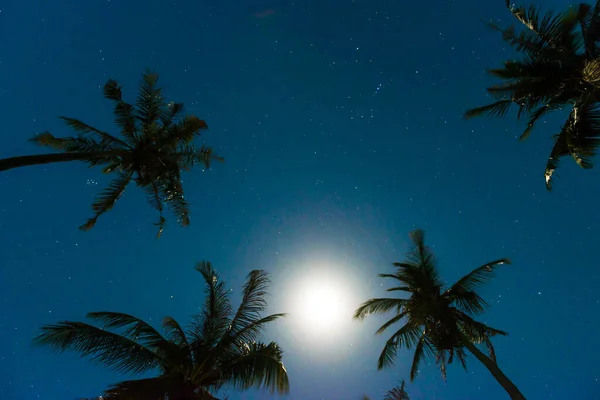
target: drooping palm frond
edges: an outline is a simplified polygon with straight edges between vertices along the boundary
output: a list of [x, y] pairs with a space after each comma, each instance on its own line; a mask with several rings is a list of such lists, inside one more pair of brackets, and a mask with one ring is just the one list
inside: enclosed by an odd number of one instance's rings
[[132, 374], [148, 372], [162, 365], [165, 361], [161, 356], [142, 344], [118, 334], [84, 323], [64, 321], [54, 325], [46, 325], [41, 328], [42, 333], [34, 339], [34, 343], [47, 346], [59, 352], [74, 351], [120, 373], [128, 373]]
[[262, 387], [267, 388], [272, 392], [276, 391], [281, 394], [289, 393], [289, 379], [285, 368], [282, 362], [282, 357], [283, 353], [280, 347], [276, 343], [272, 342], [268, 344], [258, 342], [247, 344], [244, 349], [229, 360], [221, 367], [221, 374], [226, 381], [230, 382], [233, 387], [237, 389], [244, 390], [254, 387]]
[[514, 104], [512, 100], [507, 99], [503, 99], [494, 103], [480, 107], [468, 110], [465, 114], [465, 118], [470, 118], [482, 115], [488, 115], [492, 117], [504, 117], [512, 105]]
[[133, 173], [131, 172], [124, 172], [118, 174], [116, 178], [112, 181], [106, 189], [99, 194], [96, 201], [92, 204], [92, 208], [95, 212], [94, 216], [88, 220], [85, 224], [81, 225], [79, 229], [86, 231], [92, 228], [95, 224], [99, 216], [111, 210], [114, 205], [124, 192], [127, 186], [131, 181]]
[[159, 184], [154, 180], [151, 184], [144, 186], [144, 189], [148, 203], [159, 213], [159, 219], [153, 224], [158, 228], [157, 239], [161, 237], [165, 227], [166, 223], [166, 219], [163, 215], [164, 207], [163, 199], [161, 197], [161, 193], [159, 189]]
[[364, 302], [355, 312], [353, 318], [361, 320], [371, 314], [380, 314], [388, 312], [394, 310], [398, 313], [402, 312], [402, 308], [409, 302], [405, 299], [391, 298], [377, 298], [373, 299], [370, 299]]
[[592, 159], [596, 154], [598, 147], [600, 147], [600, 104], [596, 103], [582, 104], [575, 104], [567, 120], [558, 134], [554, 136], [555, 144], [552, 149], [545, 170], [546, 185], [549, 191], [552, 189], [552, 182], [555, 172], [559, 165], [560, 159], [565, 156], [570, 155], [581, 168], [588, 169], [593, 167]]
[[500, 265], [511, 263], [509, 259], [503, 258], [480, 266], [461, 278], [442, 294], [452, 302], [455, 302], [457, 307], [461, 310], [475, 314], [478, 314], [484, 311], [488, 305], [474, 290], [478, 288], [493, 278], [495, 269]]
[[103, 132], [77, 119], [61, 116], [60, 118], [68, 124], [72, 129], [81, 134], [91, 134], [95, 135], [100, 139], [100, 143], [110, 148], [127, 150], [129, 146], [127, 143], [112, 135], [106, 132]]
[[[434, 357], [435, 353], [433, 347], [428, 338], [425, 334], [422, 334], [416, 342], [410, 374], [410, 380], [413, 382], [417, 375], [419, 370], [419, 366], [423, 360], [427, 357]], [[441, 368], [443, 378], [446, 379], [445, 364]]]
[[403, 347], [410, 349], [417, 343], [423, 333], [420, 323], [410, 320], [394, 333], [386, 342], [378, 358], [377, 367], [380, 370], [390, 366], [394, 364], [395, 359], [398, 349]]

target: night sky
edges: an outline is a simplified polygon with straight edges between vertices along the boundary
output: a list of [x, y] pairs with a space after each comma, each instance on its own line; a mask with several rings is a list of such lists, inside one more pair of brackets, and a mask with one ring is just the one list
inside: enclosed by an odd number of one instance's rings
[[[382, 319], [352, 320], [352, 313], [364, 300], [384, 294], [385, 281], [376, 274], [392, 271], [391, 262], [404, 260], [411, 229], [422, 228], [439, 261], [441, 275], [450, 282], [486, 262], [506, 256], [512, 260], [481, 293], [493, 306], [479, 319], [511, 335], [494, 339], [499, 365], [529, 399], [599, 399], [600, 393], [597, 340], [600, 327], [600, 281], [596, 252], [600, 237], [600, 169], [582, 170], [569, 158], [563, 162], [551, 194], [544, 188], [544, 165], [565, 114], [560, 112], [541, 122], [526, 143], [517, 140], [525, 125], [513, 115], [505, 120], [463, 119], [464, 110], [490, 102], [484, 88], [495, 82], [484, 72], [514, 55], [481, 20], [495, 19], [502, 27], [514, 22], [502, 0], [480, 0], [413, 2], [402, 0], [193, 1], [105, 0], [70, 1], [10, 0], [0, 3], [0, 109], [5, 117], [0, 133], [0, 158], [44, 151], [26, 140], [45, 129], [60, 137], [72, 134], [57, 116], [73, 117], [114, 133], [112, 104], [103, 98], [101, 88], [110, 77], [122, 83], [126, 100], [134, 101], [141, 75], [147, 67], [157, 72], [166, 98], [185, 103], [188, 112], [206, 120], [209, 126], [202, 139], [227, 160], [204, 172], [198, 169], [184, 175], [185, 196], [192, 204], [192, 226], [180, 228], [172, 215], [161, 240], [155, 239], [154, 212], [134, 184], [89, 233], [76, 229], [93, 214], [89, 206], [108, 178], [78, 162], [22, 168], [0, 173], [0, 398], [10, 400], [67, 400], [100, 394], [111, 383], [125, 378], [72, 353], [58, 355], [30, 343], [41, 325], [66, 320], [82, 320], [89, 311], [116, 311], [132, 314], [158, 325], [167, 314], [186, 324], [202, 303], [204, 285], [194, 266], [197, 261], [210, 260], [233, 291], [235, 303], [248, 271], [263, 268], [272, 274], [268, 311], [291, 313], [271, 326], [264, 339], [280, 342], [292, 386], [288, 400], [355, 399], [364, 393], [378, 400], [402, 378], [408, 381], [412, 352], [401, 349], [393, 369], [376, 371], [376, 361], [386, 337], [373, 335]], [[466, 373], [457, 363], [450, 366], [445, 384], [436, 365], [424, 365], [418, 378], [406, 386], [413, 399], [508, 399], [504, 390], [471, 355]], [[310, 323], [299, 298], [301, 286], [322, 285], [341, 295], [339, 313], [330, 324]], [[266, 391], [225, 392], [231, 400], [276, 398]], [[564, 8], [569, 3], [544, 0], [545, 7]]]

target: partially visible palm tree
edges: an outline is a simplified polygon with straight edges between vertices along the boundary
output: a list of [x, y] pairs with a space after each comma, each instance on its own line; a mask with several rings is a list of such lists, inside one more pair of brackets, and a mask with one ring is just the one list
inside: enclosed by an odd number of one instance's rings
[[[409, 396], [405, 390], [405, 382], [406, 381], [402, 380], [400, 385], [393, 388], [386, 392], [384, 396], [383, 400], [410, 400]], [[361, 400], [372, 400], [366, 395], [361, 396]]]
[[487, 91], [496, 99], [494, 103], [466, 111], [467, 118], [486, 114], [493, 117], [504, 117], [513, 104], [518, 108], [518, 116], [527, 116], [527, 127], [519, 139], [523, 140], [528, 137], [536, 122], [550, 112], [570, 107], [570, 113], [560, 132], [553, 136], [554, 142], [545, 170], [546, 187], [550, 190], [552, 186], [552, 179], [562, 157], [570, 155], [583, 168], [592, 168], [592, 160], [600, 144], [600, 0], [593, 7], [587, 4], [580, 4], [578, 8], [570, 8], [562, 14], [547, 13], [541, 18], [536, 6], [518, 7], [511, 5], [511, 0], [506, 0], [506, 6], [517, 20], [526, 28], [518, 33], [513, 26], [503, 30], [490, 22], [491, 27], [501, 32], [503, 39], [522, 55], [522, 59], [505, 61], [504, 68], [489, 70], [490, 74], [506, 82], [489, 87]]
[[[494, 349], [490, 338], [496, 335], [506, 335], [507, 333], [474, 320], [472, 316], [480, 314], [489, 306], [474, 290], [491, 278], [495, 269], [498, 265], [510, 263], [509, 259], [501, 259], [484, 264], [463, 277], [447, 289], [444, 290], [433, 254], [424, 244], [424, 231], [416, 230], [409, 235], [415, 247], [407, 255], [407, 261], [394, 263], [397, 272], [390, 274], [382, 274], [378, 276], [395, 280], [396, 284], [386, 291], [393, 292], [401, 291], [409, 294], [409, 298], [373, 298], [364, 303], [355, 311], [354, 318], [361, 320], [371, 314], [384, 314], [391, 311], [396, 314], [378, 329], [377, 334], [381, 334], [396, 323], [402, 323], [401, 327], [388, 339], [378, 359], [378, 370], [393, 365], [397, 350], [403, 346], [409, 349], [415, 347], [410, 376], [411, 382], [416, 378], [421, 361], [426, 357], [434, 358], [440, 368], [443, 378], [446, 379], [446, 364], [450, 364], [456, 356], [466, 370], [466, 349], [474, 355], [487, 368], [513, 399], [525, 399], [517, 388], [498, 367]], [[477, 344], [486, 344], [489, 357], [477, 348]]]
[[209, 263], [201, 261], [196, 268], [201, 274], [207, 287], [207, 293], [202, 311], [193, 318], [186, 332], [172, 317], [165, 317], [162, 323], [164, 336], [147, 323], [131, 315], [112, 312], [89, 312], [88, 317], [99, 322], [100, 327], [81, 322], [64, 321], [54, 325], [42, 326], [40, 335], [34, 339], [34, 343], [48, 346], [59, 352], [72, 350], [120, 373], [137, 374], [158, 371], [159, 375], [152, 378], [122, 381], [113, 385], [104, 392], [112, 400], [191, 400], [202, 400], [213, 399], [212, 393], [227, 385], [238, 390], [263, 387], [281, 393], [289, 392], [288, 376], [282, 361], [282, 350], [276, 342], [266, 344], [258, 341], [267, 324], [283, 316], [284, 314], [261, 316], [267, 305], [264, 299], [269, 280], [267, 274], [260, 270], [251, 271], [244, 286], [241, 303], [236, 312], [232, 307], [229, 298], [230, 292]]
[[158, 76], [152, 73], [144, 73], [135, 106], [123, 101], [120, 84], [111, 79], [104, 85], [104, 96], [115, 103], [114, 113], [119, 135], [115, 136], [88, 125], [77, 119], [61, 117], [78, 135], [59, 139], [48, 132], [43, 132], [30, 140], [37, 144], [60, 152], [55, 153], [15, 157], [0, 159], [0, 171], [26, 166], [69, 161], [84, 161], [91, 167], [103, 165], [103, 173], [115, 173], [115, 178], [91, 206], [95, 215], [79, 228], [87, 231], [94, 226], [99, 216], [111, 209], [132, 180], [145, 191], [149, 204], [159, 212], [159, 218], [155, 224], [158, 228], [158, 237], [162, 234], [166, 221], [163, 215], [165, 205], [170, 207], [180, 225], [187, 226], [190, 222], [188, 202], [184, 198], [184, 192], [181, 180], [181, 170], [189, 170], [198, 164], [208, 169], [212, 160], [222, 161], [221, 157], [215, 156], [211, 148], [205, 146], [195, 147], [192, 140], [208, 127], [204, 121], [193, 115], [180, 118], [184, 104], [165, 101], [157, 84]]

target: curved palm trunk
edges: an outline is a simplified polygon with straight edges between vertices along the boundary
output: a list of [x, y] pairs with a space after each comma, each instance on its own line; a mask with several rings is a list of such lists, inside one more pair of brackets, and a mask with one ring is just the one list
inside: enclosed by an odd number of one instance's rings
[[37, 155], [21, 156], [0, 159], [0, 171], [3, 171], [20, 167], [36, 165], [59, 162], [80, 161], [90, 160], [95, 158], [99, 158], [118, 155], [122, 153], [122, 152], [109, 151], [107, 152], [75, 153], [76, 152], [66, 153], [54, 153]]
[[496, 363], [482, 352], [472, 343], [468, 340], [464, 341], [466, 347], [490, 372], [505, 390], [513, 400], [525, 400], [524, 396], [509, 378], [501, 371]]

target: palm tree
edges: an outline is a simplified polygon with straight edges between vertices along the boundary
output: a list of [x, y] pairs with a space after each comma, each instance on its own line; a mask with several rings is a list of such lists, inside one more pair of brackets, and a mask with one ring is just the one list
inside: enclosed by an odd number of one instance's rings
[[[513, 399], [525, 399], [518, 389], [504, 374], [498, 367], [494, 349], [490, 338], [496, 335], [507, 335], [507, 333], [488, 326], [473, 319], [472, 315], [480, 314], [489, 306], [474, 290], [489, 280], [497, 266], [510, 263], [509, 259], [501, 259], [484, 264], [463, 277], [447, 289], [443, 288], [434, 257], [430, 250], [424, 245], [424, 231], [416, 230], [409, 235], [415, 247], [407, 253], [407, 261], [395, 263], [396, 272], [392, 274], [380, 274], [381, 277], [394, 279], [397, 283], [386, 291], [392, 292], [401, 291], [409, 294], [409, 298], [373, 298], [364, 303], [355, 311], [354, 318], [362, 320], [370, 314], [383, 314], [392, 311], [396, 314], [378, 329], [377, 334], [381, 334], [394, 324], [402, 322], [402, 326], [388, 339], [378, 359], [378, 369], [392, 366], [399, 347], [415, 348], [410, 375], [411, 382], [416, 378], [421, 361], [426, 357], [434, 358], [446, 380], [446, 364], [451, 364], [455, 355], [466, 370], [466, 349], [474, 355], [487, 368]], [[487, 347], [489, 357], [478, 349], [476, 345], [484, 343]]]
[[192, 140], [208, 127], [204, 121], [193, 115], [180, 118], [184, 104], [165, 101], [157, 84], [158, 76], [152, 73], [144, 73], [135, 106], [122, 100], [121, 86], [114, 80], [109, 80], [104, 87], [104, 97], [115, 103], [114, 114], [120, 138], [94, 128], [77, 119], [61, 117], [78, 135], [60, 139], [45, 131], [31, 139], [36, 144], [58, 151], [54, 153], [0, 159], [0, 171], [26, 166], [69, 161], [84, 161], [91, 167], [103, 165], [103, 173], [114, 173], [115, 177], [105, 190], [101, 192], [92, 206], [95, 215], [79, 228], [87, 231], [94, 226], [99, 216], [110, 210], [132, 180], [145, 191], [149, 204], [159, 212], [159, 218], [155, 224], [158, 228], [158, 237], [162, 234], [166, 221], [163, 215], [165, 205], [170, 207], [180, 225], [187, 226], [190, 222], [188, 202], [184, 198], [184, 192], [181, 181], [181, 170], [189, 170], [199, 163], [208, 169], [212, 160], [222, 161], [221, 157], [215, 156], [211, 148], [205, 146], [195, 147]]
[[127, 314], [111, 312], [94, 312], [87, 315], [102, 325], [96, 326], [81, 322], [64, 321], [54, 325], [42, 326], [40, 335], [34, 339], [34, 343], [47, 346], [59, 352], [72, 350], [120, 373], [138, 374], [159, 370], [159, 376], [145, 379], [128, 380], [114, 384], [104, 392], [109, 400], [200, 400], [213, 399], [212, 393], [226, 385], [239, 390], [262, 387], [285, 394], [289, 391], [288, 375], [282, 361], [282, 350], [276, 342], [266, 344], [258, 341], [267, 324], [285, 315], [260, 316], [267, 306], [264, 298], [269, 281], [267, 274], [260, 270], [251, 271], [244, 286], [241, 303], [236, 312], [232, 307], [229, 298], [229, 292], [209, 262], [201, 262], [195, 268], [201, 273], [207, 288], [207, 293], [202, 311], [193, 318], [186, 333], [172, 317], [165, 317], [162, 323], [164, 335], [142, 320]]
[[527, 126], [520, 139], [527, 138], [538, 120], [553, 111], [570, 108], [569, 116], [559, 132], [553, 136], [554, 143], [545, 170], [545, 179], [548, 190], [552, 189], [552, 179], [562, 157], [570, 155], [581, 168], [593, 168], [592, 160], [600, 143], [600, 1], [593, 7], [587, 4], [580, 4], [577, 9], [570, 9], [560, 14], [548, 12], [542, 18], [535, 6], [514, 8], [510, 0], [506, 0], [506, 5], [514, 17], [526, 28], [519, 33], [512, 26], [504, 30], [491, 23], [492, 28], [501, 32], [503, 39], [522, 55], [522, 59], [505, 61], [503, 68], [489, 70], [490, 74], [505, 81], [486, 89], [496, 100], [493, 104], [468, 110], [464, 116], [468, 118], [485, 114], [492, 117], [504, 117], [513, 104], [517, 106], [518, 117], [527, 116]]
[[[384, 400], [410, 400], [409, 396], [405, 390], [405, 382], [406, 381], [402, 380], [400, 385], [393, 388], [387, 391], [384, 396]], [[370, 400], [370, 398], [366, 395], [361, 396], [361, 400]]]

